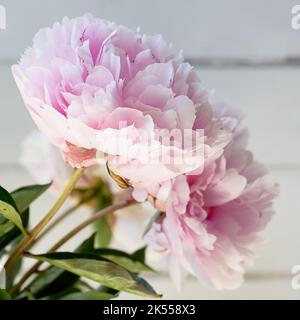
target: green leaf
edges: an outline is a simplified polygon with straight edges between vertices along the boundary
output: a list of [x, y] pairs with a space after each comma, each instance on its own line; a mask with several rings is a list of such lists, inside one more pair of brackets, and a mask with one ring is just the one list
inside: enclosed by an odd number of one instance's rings
[[23, 256], [19, 257], [13, 265], [11, 269], [6, 273], [6, 288], [9, 289], [13, 286], [14, 281], [20, 270], [22, 266], [22, 260]]
[[40, 261], [47, 262], [57, 267], [97, 282], [106, 286], [120, 291], [124, 291], [135, 294], [148, 297], [160, 297], [148, 283], [144, 280], [128, 271], [124, 268], [95, 254], [87, 254], [75, 253], [60, 252], [56, 253], [52, 253], [41, 255], [27, 255], [27, 256]]
[[147, 224], [143, 234], [143, 237], [149, 232], [152, 227], [153, 223], [154, 223], [160, 218], [161, 214], [162, 213], [158, 211], [154, 213], [153, 216], [152, 216]]
[[8, 292], [4, 289], [0, 289], [0, 300], [11, 300], [11, 298]]
[[95, 241], [96, 247], [104, 247], [108, 246], [112, 238], [112, 231], [110, 226], [106, 218], [104, 217], [93, 224], [93, 228], [97, 231], [97, 233]]
[[0, 214], [1, 214], [7, 219], [14, 223], [21, 231], [24, 235], [24, 236], [28, 236], [28, 235], [24, 227], [23, 226], [22, 220], [20, 215], [13, 206], [1, 200], [0, 201]]
[[11, 195], [15, 202], [19, 211], [20, 212], [24, 212], [30, 205], [33, 202], [48, 189], [51, 185], [51, 182], [50, 184], [40, 185], [36, 185], [26, 186], [18, 189], [12, 192]]
[[9, 230], [15, 225], [13, 224], [9, 221], [8, 221], [2, 224], [0, 224], [0, 237], [4, 235]]
[[[15, 203], [9, 192], [1, 186], [0, 187], [0, 200], [1, 200], [11, 205], [17, 210], [16, 204]], [[0, 215], [0, 224], [4, 223], [6, 220], [6, 218], [4, 216]]]
[[1, 186], [0, 187], [0, 200], [1, 200], [11, 205], [16, 209], [17, 209], [16, 205], [12, 197], [8, 191]]
[[18, 296], [13, 297], [13, 300], [36, 300], [36, 298], [31, 292], [23, 291], [22, 292], [17, 295]]
[[92, 291], [82, 292], [78, 292], [69, 294], [62, 297], [61, 300], [109, 300], [114, 298], [117, 296], [108, 293], [100, 292], [99, 292], [95, 290], [90, 290]]
[[[27, 286], [25, 290], [32, 293], [36, 298], [40, 298], [54, 295], [58, 295], [62, 291], [70, 289], [76, 282], [79, 278], [79, 276], [59, 268], [53, 266], [38, 274], [38, 276]], [[89, 252], [93, 250], [94, 246], [95, 234], [93, 234], [80, 245], [75, 251], [79, 253]]]
[[[11, 222], [11, 227], [5, 234], [1, 235], [0, 240], [0, 251], [1, 251], [9, 244], [21, 234], [21, 233], [20, 229], [13, 224]], [[28, 225], [29, 219], [29, 209], [27, 209], [22, 215], [21, 217], [24, 228], [25, 227]], [[0, 215], [1, 217], [1, 213]], [[1, 257], [1, 253], [0, 255]]]
[[119, 294], [119, 291], [102, 285], [101, 284], [99, 288], [96, 289], [100, 292], [106, 293], [116, 296]]
[[145, 263], [146, 257], [146, 246], [143, 247], [137, 250], [131, 255], [133, 259], [134, 259], [143, 263]]
[[62, 290], [66, 289], [73, 285], [78, 279], [78, 276], [74, 274], [61, 269], [55, 267], [51, 267], [38, 275], [25, 290], [25, 291], [29, 292], [38, 299], [40, 298], [57, 294]]
[[79, 288], [75, 287], [76, 283], [75, 282], [74, 286], [71, 286], [67, 288], [61, 290], [56, 294], [49, 296], [45, 299], [50, 300], [59, 300], [63, 297], [70, 294], [76, 293], [80, 293], [82, 291]]
[[[21, 232], [20, 228], [13, 222], [6, 217], [0, 210], [0, 252], [12, 241], [19, 236]], [[20, 215], [16, 204], [13, 198], [9, 192], [0, 186], [0, 201], [4, 202], [14, 208], [16, 218], [19, 224], [21, 219], [21, 226], [25, 228], [27, 226], [29, 218], [29, 210], [27, 210]], [[2, 253], [0, 253], [0, 256], [2, 256]], [[17, 211], [18, 215], [16, 215]]]
[[118, 264], [131, 272], [135, 273], [139, 273], [145, 271], [153, 271], [151, 268], [144, 263], [137, 259], [133, 256], [126, 253], [118, 250], [105, 248], [100, 248], [102, 249], [97, 249], [93, 252], [105, 258], [106, 259]]
[[[146, 247], [142, 247], [144, 248], [139, 249], [132, 254], [130, 255], [134, 260], [139, 261], [143, 263], [145, 263], [145, 253]], [[110, 294], [117, 295], [118, 293], [118, 291], [114, 289], [109, 288], [105, 286], [101, 285], [97, 290], [101, 292], [109, 293]], [[118, 251], [116, 250], [115, 250], [116, 252]], [[125, 254], [126, 256], [126, 253]]]
[[[112, 238], [112, 232], [111, 227], [109, 223], [109, 217], [111, 216], [107, 216], [97, 221], [93, 224], [93, 229], [98, 232], [97, 233], [96, 237], [95, 242], [96, 247], [107, 247], [109, 244]], [[96, 212], [102, 209], [111, 205], [113, 201], [113, 196], [107, 184], [101, 180], [97, 183], [98, 193], [96, 199], [96, 203], [95, 210]]]
[[94, 250], [94, 246], [96, 233], [95, 233], [90, 236], [90, 237], [83, 241], [81, 245], [76, 249], [75, 248], [75, 252], [80, 253], [85, 253], [92, 252]]

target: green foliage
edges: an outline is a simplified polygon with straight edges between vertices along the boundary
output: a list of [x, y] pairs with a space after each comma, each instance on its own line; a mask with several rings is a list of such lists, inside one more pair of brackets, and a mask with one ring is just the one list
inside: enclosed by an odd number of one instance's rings
[[[0, 258], [3, 254], [3, 249], [14, 241], [18, 239], [20, 242], [21, 237], [18, 237], [22, 234], [19, 228], [15, 226], [11, 221], [6, 220], [5, 224], [9, 223], [9, 228], [7, 228], [5, 232], [0, 236], [0, 251], [2, 251], [2, 253], [0, 253]], [[29, 220], [29, 209], [27, 209], [21, 216], [23, 226], [26, 228], [28, 224]], [[4, 226], [2, 225], [4, 224], [0, 225], [0, 226]]]
[[71, 293], [61, 297], [61, 300], [109, 300], [115, 298], [115, 295], [103, 292], [99, 292], [95, 290], [89, 290], [91, 291], [83, 292], [79, 292]]
[[27, 209], [28, 209], [31, 204], [32, 203], [40, 196], [46, 191], [47, 191], [51, 184], [46, 184], [44, 185], [33, 185], [20, 188], [12, 192], [11, 195], [15, 202], [17, 206], [18, 212], [22, 213]]
[[11, 205], [7, 203], [0, 200], [0, 214], [2, 214], [6, 219], [10, 221], [14, 224], [20, 229], [24, 236], [28, 236], [28, 235], [23, 225], [22, 220], [20, 215], [15, 208]]
[[[17, 210], [17, 207], [14, 200], [8, 191], [1, 186], [0, 187], [0, 200], [12, 206]], [[7, 220], [4, 216], [0, 214], [0, 224], [2, 224], [6, 222]]]
[[[79, 276], [54, 266], [51, 267], [42, 272], [40, 272], [34, 280], [26, 287], [25, 291], [30, 293], [36, 298], [40, 298], [49, 297], [53, 295], [57, 295], [60, 293], [70, 289], [76, 282], [79, 278]], [[95, 233], [93, 235], [84, 241], [75, 251], [79, 253], [89, 252], [94, 250]]]
[[11, 300], [11, 298], [8, 292], [4, 289], [0, 289], [0, 300]]
[[[112, 238], [112, 231], [109, 219], [109, 216], [101, 218], [93, 224], [93, 228], [97, 233], [96, 232], [95, 245], [97, 247], [106, 247], [109, 245]], [[96, 203], [95, 210], [96, 212], [102, 209], [111, 205], [113, 201], [113, 196], [110, 191], [106, 183], [102, 182], [98, 182], [98, 192], [96, 196]]]
[[[143, 261], [140, 256], [136, 255], [130, 255], [122, 251], [117, 250], [113, 249], [104, 248], [100, 249], [97, 249], [93, 252], [95, 253], [106, 259], [118, 264], [133, 273], [137, 273], [137, 274], [144, 271], [153, 271], [150, 267], [146, 265]], [[144, 259], [143, 255], [142, 259]]]
[[[37, 299], [84, 300], [106, 300], [116, 298], [120, 291], [153, 298], [161, 297], [139, 274], [145, 272], [153, 271], [145, 262], [145, 247], [131, 254], [118, 250], [108, 248], [112, 235], [111, 224], [112, 216], [105, 216], [93, 225], [94, 233], [72, 252], [62, 252], [34, 255], [27, 253], [16, 260], [6, 275], [6, 282], [7, 290], [0, 289], [0, 300], [6, 299], [31, 300]], [[49, 188], [50, 184], [45, 185], [33, 185], [20, 188], [10, 193], [0, 186], [0, 257], [5, 254], [9, 254], [27, 234], [26, 229], [29, 223], [30, 205]], [[87, 189], [74, 189], [74, 196], [79, 198], [80, 203], [87, 204], [96, 212], [112, 204], [113, 197], [107, 185], [99, 179], [93, 188]], [[42, 262], [47, 262], [51, 266], [34, 274], [22, 291], [14, 282], [20, 271], [24, 256], [36, 259]], [[91, 287], [84, 279], [99, 283], [98, 288]]]
[[[10, 194], [7, 190], [0, 186], [0, 252], [8, 245], [12, 243], [21, 233], [26, 234], [25, 228], [27, 227], [29, 220], [29, 207], [34, 200], [35, 200], [49, 188], [50, 184], [45, 185], [35, 185], [23, 187], [16, 190], [11, 193]], [[0, 257], [4, 253], [0, 253]]]
[[27, 255], [30, 257], [41, 261], [50, 263], [52, 265], [70, 272], [97, 282], [115, 290], [127, 292], [148, 297], [160, 297], [148, 283], [143, 279], [127, 270], [121, 266], [106, 259], [97, 254], [89, 253], [79, 253], [60, 252], [56, 253], [52, 253], [40, 255]]
[[112, 230], [107, 218], [106, 217], [102, 217], [104, 218], [100, 219], [93, 224], [93, 227], [97, 232], [95, 241], [96, 247], [107, 247], [109, 244], [112, 238]]
[[[36, 185], [24, 187], [16, 190], [10, 193], [7, 190], [0, 186], [0, 258], [5, 254], [14, 249], [17, 244], [21, 241], [22, 235], [27, 236], [26, 228], [29, 221], [29, 208], [30, 204], [49, 188], [50, 184], [45, 185]], [[19, 257], [13, 266], [6, 274], [6, 286], [9, 290], [13, 285], [14, 281], [20, 270], [22, 265], [22, 257]]]

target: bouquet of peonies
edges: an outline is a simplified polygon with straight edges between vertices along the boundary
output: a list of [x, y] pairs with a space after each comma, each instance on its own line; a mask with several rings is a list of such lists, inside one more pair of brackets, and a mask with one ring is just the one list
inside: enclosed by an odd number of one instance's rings
[[[110, 22], [86, 15], [75, 19], [64, 18], [62, 22], [39, 31], [17, 65], [11, 67], [14, 77], [28, 111], [41, 132], [32, 133], [24, 142], [22, 161], [40, 184], [21, 188], [9, 193], [5, 188], [0, 188], [0, 256], [5, 259], [6, 289], [1, 289], [0, 297], [18, 299], [113, 299], [122, 291], [149, 297], [161, 296], [141, 276], [153, 271], [156, 266], [147, 266], [147, 248], [152, 248], [166, 260], [170, 275], [178, 289], [189, 274], [217, 289], [236, 289], [242, 284], [245, 267], [253, 262], [253, 247], [262, 240], [261, 234], [273, 215], [272, 203], [278, 192], [278, 188], [263, 166], [256, 162], [247, 147], [248, 134], [240, 114], [225, 105], [212, 102], [211, 95], [202, 85], [193, 67], [185, 62], [181, 53], [173, 53], [172, 48], [159, 36], [146, 36]], [[77, 226], [59, 237], [58, 241], [51, 244], [47, 253], [41, 253], [31, 249], [51, 229], [82, 206], [88, 208], [92, 213]], [[134, 225], [140, 232], [140, 249], [129, 253], [112, 248], [111, 241], [125, 207], [129, 222], [122, 227], [123, 243]], [[40, 216], [38, 224], [30, 225], [29, 206], [49, 188], [57, 194], [58, 199], [46, 214]], [[91, 235], [72, 252], [64, 252], [59, 249], [83, 229], [92, 225]], [[59, 211], [68, 197], [73, 203], [64, 214]], [[29, 269], [21, 268], [23, 260], [37, 260]], [[145, 223], [145, 213], [150, 206], [155, 209]]]

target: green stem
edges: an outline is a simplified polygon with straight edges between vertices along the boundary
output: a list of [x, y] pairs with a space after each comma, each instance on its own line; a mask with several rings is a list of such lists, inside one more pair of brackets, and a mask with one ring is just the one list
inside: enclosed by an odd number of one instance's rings
[[35, 240], [39, 234], [55, 215], [62, 206], [69, 195], [73, 189], [77, 181], [82, 174], [84, 169], [82, 168], [76, 170], [65, 188], [63, 192], [54, 205], [41, 221], [33, 228], [28, 237], [24, 238], [18, 245], [12, 253], [8, 259], [5, 265], [5, 271], [9, 271], [16, 260]]

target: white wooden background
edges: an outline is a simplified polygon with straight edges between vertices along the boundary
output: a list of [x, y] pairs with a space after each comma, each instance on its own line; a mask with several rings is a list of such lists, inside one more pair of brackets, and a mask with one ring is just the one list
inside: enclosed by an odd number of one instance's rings
[[[22, 103], [10, 72], [10, 66], [31, 42], [31, 38], [40, 27], [47, 26], [67, 15], [72, 17], [88, 12], [103, 18], [116, 21], [133, 28], [140, 26], [143, 31], [149, 33], [161, 33], [178, 48], [183, 48], [186, 57], [197, 65], [201, 77], [206, 86], [216, 90], [217, 98], [242, 109], [247, 116], [247, 122], [251, 130], [251, 146], [258, 159], [266, 163], [281, 186], [281, 194], [276, 204], [277, 214], [267, 231], [270, 240], [259, 253], [256, 265], [249, 271], [245, 284], [241, 289], [231, 292], [218, 292], [207, 289], [194, 281], [188, 281], [182, 292], [178, 294], [166, 275], [156, 276], [146, 275], [159, 292], [163, 292], [165, 298], [173, 299], [266, 298], [285, 298], [300, 299], [300, 291], [296, 291], [291, 288], [291, 267], [296, 264], [300, 264], [300, 190], [299, 186], [300, 176], [300, 32], [291, 28], [291, 9], [298, 1], [282, 0], [249, 1], [229, 0], [224, 1], [136, 0], [88, 0], [84, 1], [64, 0], [39, 1], [35, 0], [20, 1], [14, 0], [0, 0], [7, 10], [7, 29], [0, 33], [0, 184], [10, 189], [33, 182], [31, 178], [18, 164], [20, 150], [19, 145], [23, 138], [34, 126]], [[87, 213], [80, 212], [36, 250], [44, 250], [49, 242], [64, 229], [78, 223]], [[47, 195], [35, 206], [34, 215], [37, 220], [42, 209], [53, 202], [53, 196]], [[129, 294], [122, 298], [133, 298]], [[71, 242], [69, 247], [75, 244]]]

